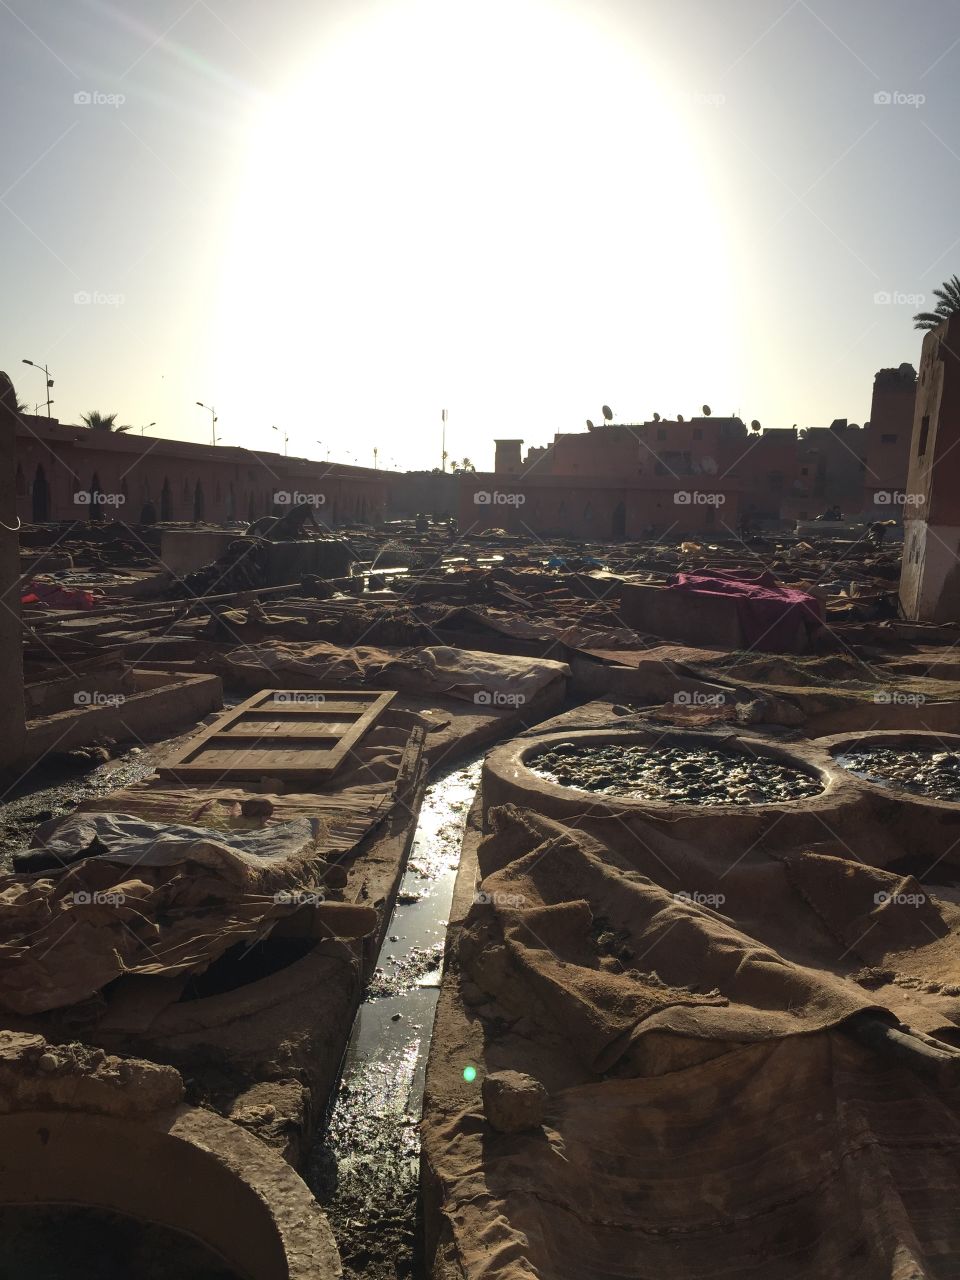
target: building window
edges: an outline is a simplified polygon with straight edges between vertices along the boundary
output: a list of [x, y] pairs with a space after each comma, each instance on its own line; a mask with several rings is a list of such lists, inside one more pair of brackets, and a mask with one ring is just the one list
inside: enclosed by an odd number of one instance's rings
[[895, 434], [881, 434], [881, 444], [887, 445], [896, 443], [898, 436]]
[[929, 430], [929, 416], [925, 414], [922, 418], [918, 444], [917, 457], [923, 457], [926, 453]]

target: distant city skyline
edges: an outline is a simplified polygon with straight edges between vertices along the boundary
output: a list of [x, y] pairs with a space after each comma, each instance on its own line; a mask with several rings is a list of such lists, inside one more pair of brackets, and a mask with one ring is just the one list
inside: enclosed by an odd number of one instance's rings
[[30, 408], [44, 400], [43, 376], [21, 360], [50, 365], [54, 416], [69, 424], [93, 408], [167, 438], [209, 442], [213, 404], [224, 444], [282, 452], [284, 432], [292, 455], [391, 467], [429, 469], [440, 464], [442, 408], [448, 410], [446, 453], [489, 470], [496, 435], [543, 446], [559, 431], [579, 431], [608, 402], [619, 422], [697, 415], [703, 403], [770, 428], [867, 421], [874, 372], [920, 360], [912, 313], [933, 307], [932, 290], [960, 267], [960, 238], [953, 215], [960, 189], [960, 7], [947, 0], [926, 3], [923, 23], [902, 0], [732, 0], [711, 7], [697, 0], [489, 0], [482, 8], [456, 0], [279, 0], [267, 7], [250, 0], [132, 0], [119, 10], [100, 0], [40, 8], [13, 0], [0, 8], [0, 109], [8, 123], [0, 156], [0, 211], [8, 304], [0, 318], [0, 361]]

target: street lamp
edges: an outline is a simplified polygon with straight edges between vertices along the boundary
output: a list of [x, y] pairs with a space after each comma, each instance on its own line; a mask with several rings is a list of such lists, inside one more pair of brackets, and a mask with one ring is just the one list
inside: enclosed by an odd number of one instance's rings
[[198, 406], [207, 410], [211, 413], [211, 436], [213, 445], [217, 444], [216, 428], [217, 416], [214, 407], [207, 405], [202, 402], [195, 402]]
[[53, 387], [54, 381], [50, 376], [50, 372], [46, 365], [41, 365], [28, 359], [23, 358], [22, 362], [36, 368], [44, 373], [46, 380], [46, 390], [47, 398], [46, 403], [48, 420], [51, 417], [50, 406], [53, 402], [49, 397], [49, 389]]
[[156, 425], [156, 422], [152, 422], [140, 427], [141, 435], [143, 437], [145, 431], [148, 427], [152, 427]]
[[324, 445], [324, 442], [319, 440], [314, 441], [323, 447], [327, 450], [326, 456], [326, 460], [329, 461], [330, 453], [329, 446]]
[[[287, 433], [283, 430], [284, 452], [284, 456], [287, 456], [287, 445], [289, 437]], [[276, 426], [272, 426], [271, 429], [279, 433], [281, 429]]]

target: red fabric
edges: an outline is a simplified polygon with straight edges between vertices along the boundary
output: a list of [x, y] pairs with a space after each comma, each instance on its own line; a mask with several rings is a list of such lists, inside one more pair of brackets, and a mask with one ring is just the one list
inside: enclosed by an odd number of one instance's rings
[[41, 580], [33, 580], [23, 590], [20, 601], [24, 605], [38, 605], [43, 607], [67, 609], [94, 609], [104, 598], [88, 590], [69, 588]]
[[667, 590], [698, 594], [721, 595], [736, 598], [738, 617], [747, 647], [765, 652], [792, 652], [797, 648], [797, 634], [802, 625], [808, 633], [824, 624], [822, 602], [804, 591], [779, 585], [771, 572], [761, 572], [755, 575], [739, 570], [718, 569], [710, 571], [679, 572], [668, 584]]

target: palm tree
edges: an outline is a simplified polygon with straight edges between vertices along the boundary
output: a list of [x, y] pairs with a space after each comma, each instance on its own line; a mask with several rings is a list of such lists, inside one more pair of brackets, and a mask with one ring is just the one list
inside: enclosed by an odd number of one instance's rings
[[942, 288], [933, 290], [934, 294], [939, 300], [934, 312], [921, 312], [914, 316], [915, 328], [921, 330], [931, 330], [937, 328], [943, 320], [960, 311], [960, 280], [955, 273], [949, 280], [944, 282]]
[[81, 415], [82, 422], [89, 428], [93, 430], [104, 431], [113, 431], [116, 417], [116, 413], [105, 415], [97, 411], [91, 411]]

